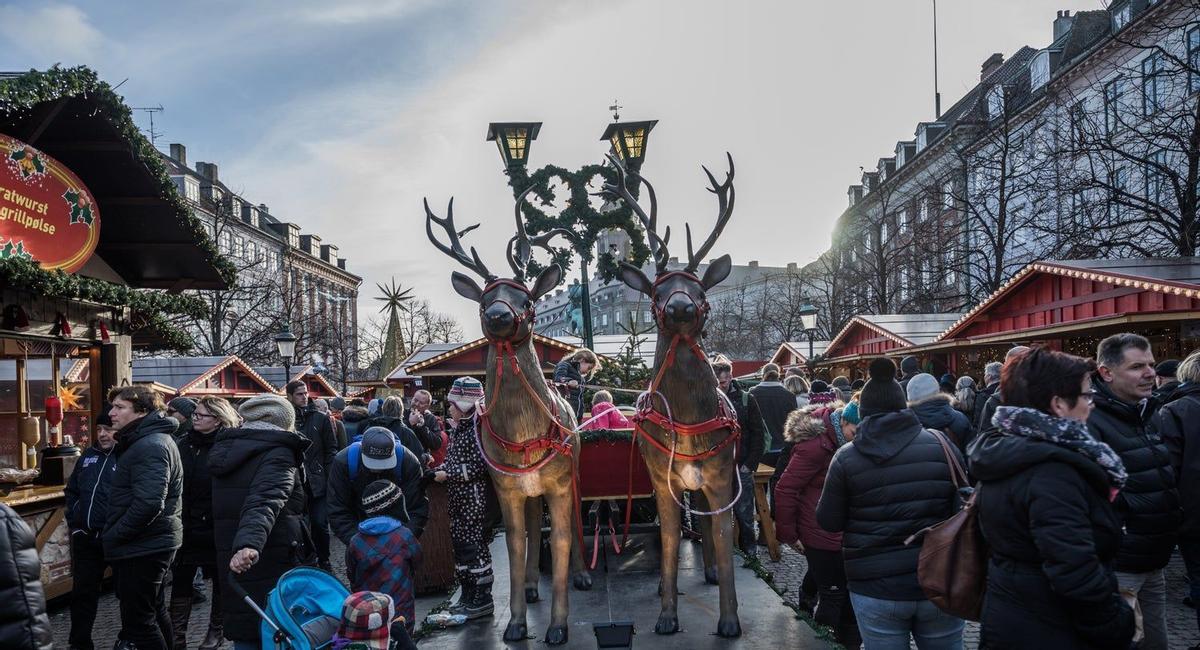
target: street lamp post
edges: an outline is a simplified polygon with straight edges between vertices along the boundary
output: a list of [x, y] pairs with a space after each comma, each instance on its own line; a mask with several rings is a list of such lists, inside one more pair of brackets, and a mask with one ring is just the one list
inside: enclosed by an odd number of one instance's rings
[[814, 353], [814, 339], [816, 332], [816, 326], [817, 316], [819, 309], [815, 306], [811, 304], [805, 304], [800, 308], [798, 313], [801, 321], [801, 325], [808, 337], [809, 346], [808, 361], [811, 363]]
[[[550, 195], [550, 181], [557, 178], [572, 191], [567, 204], [574, 215], [573, 223], [563, 225], [574, 250], [580, 257], [580, 291], [584, 346], [594, 350], [594, 340], [590, 301], [590, 284], [588, 261], [598, 228], [621, 227], [636, 230], [629, 207], [624, 206], [618, 210], [598, 211], [590, 206], [587, 189], [597, 174], [609, 183], [617, 182], [617, 176], [610, 166], [602, 165], [589, 165], [573, 172], [550, 164], [530, 174], [528, 170], [530, 144], [538, 137], [542, 122], [495, 122], [489, 124], [486, 141], [496, 141], [514, 197], [520, 197], [532, 184], [534, 193], [548, 203]], [[612, 151], [632, 173], [625, 183], [635, 198], [639, 195], [640, 183], [636, 176], [644, 160], [649, 133], [658, 121], [614, 122], [606, 128], [601, 139], [610, 143]], [[531, 234], [536, 234], [537, 228], [531, 228]], [[582, 226], [583, 232], [578, 231], [575, 226]]]
[[290, 363], [294, 357], [296, 345], [298, 338], [290, 331], [290, 323], [284, 322], [282, 331], [274, 337], [277, 349], [282, 359], [285, 370], [284, 384], [290, 382]]

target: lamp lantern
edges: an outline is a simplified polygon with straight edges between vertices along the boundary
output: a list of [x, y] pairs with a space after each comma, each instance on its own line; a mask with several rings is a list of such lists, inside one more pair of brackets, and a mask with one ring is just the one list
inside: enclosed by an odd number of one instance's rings
[[530, 143], [536, 139], [540, 130], [542, 122], [494, 122], [489, 124], [486, 141], [495, 141], [506, 168], [527, 165]]
[[658, 122], [655, 120], [634, 122], [612, 122], [605, 130], [601, 140], [610, 142], [613, 151], [627, 166], [637, 168], [644, 160], [649, 133]]

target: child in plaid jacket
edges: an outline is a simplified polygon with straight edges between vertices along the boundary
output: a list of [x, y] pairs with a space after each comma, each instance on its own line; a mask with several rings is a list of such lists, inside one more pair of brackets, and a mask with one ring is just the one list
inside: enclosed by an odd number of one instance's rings
[[374, 591], [388, 594], [394, 601], [397, 613], [403, 615], [409, 633], [413, 632], [415, 609], [413, 571], [422, 554], [420, 544], [402, 520], [405, 510], [403, 492], [392, 482], [387, 480], [377, 480], [368, 485], [363, 496], [364, 511], [371, 517], [361, 522], [346, 551], [347, 574], [353, 591]]

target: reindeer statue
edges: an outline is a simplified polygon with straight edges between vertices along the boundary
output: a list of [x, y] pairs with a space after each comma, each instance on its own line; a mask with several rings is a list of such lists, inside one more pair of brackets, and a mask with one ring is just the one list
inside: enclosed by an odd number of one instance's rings
[[[528, 191], [518, 197], [516, 211], [517, 233], [508, 244], [507, 257], [514, 274], [512, 279], [499, 278], [485, 267], [474, 247], [466, 255], [453, 219], [453, 198], [443, 219], [434, 215], [425, 201], [427, 235], [437, 248], [483, 278], [486, 284], [482, 289], [469, 276], [453, 271], [450, 282], [458, 294], [478, 303], [482, 330], [490, 344], [486, 369], [487, 404], [478, 408], [480, 446], [496, 488], [505, 525], [510, 575], [510, 619], [503, 636], [505, 642], [527, 639], [526, 604], [538, 601], [538, 560], [541, 543], [542, 498], [548, 503], [550, 513], [553, 589], [551, 621], [544, 640], [554, 646], [568, 641], [568, 558], [575, 568], [574, 583], [577, 589], [590, 589], [591, 579], [584, 566], [579, 541], [572, 532], [581, 532], [577, 509], [577, 479], [580, 447], [574, 434], [577, 423], [572, 408], [547, 385], [533, 345], [534, 302], [561, 282], [562, 268], [552, 264], [540, 272], [531, 289], [526, 287], [526, 270], [534, 246], [549, 250], [547, 242], [561, 232], [553, 231], [531, 239], [526, 233], [520, 207]], [[445, 231], [450, 245], [442, 244], [434, 234], [434, 223]]]
[[609, 156], [618, 173], [618, 183], [604, 186], [607, 193], [618, 196], [634, 210], [645, 229], [656, 265], [656, 277], [653, 284], [639, 268], [624, 262], [619, 266], [623, 283], [649, 297], [658, 327], [653, 379], [647, 392], [641, 396], [635, 418], [639, 447], [653, 483], [661, 528], [662, 551], [660, 592], [662, 608], [654, 631], [660, 635], [678, 632], [677, 593], [681, 507], [678, 495], [684, 490], [699, 491], [700, 503], [724, 506], [712, 511], [692, 511], [702, 516], [702, 527], [706, 582], [719, 584], [720, 612], [717, 635], [734, 638], [741, 634], [734, 580], [731, 508], [743, 489], [752, 489], [738, 483], [735, 460], [739, 428], [734, 410], [720, 390], [700, 343], [709, 307], [705, 293], [727, 277], [731, 269], [730, 255], [724, 255], [710, 262], [701, 279], [695, 274], [730, 218], [734, 204], [733, 159], [727, 153], [729, 168], [725, 182], [719, 184], [707, 168], [703, 168], [719, 201], [717, 225], [698, 250], [693, 251], [690, 226], [687, 231], [688, 262], [684, 270], [668, 270], [669, 227], [661, 238], [657, 233], [657, 206], [653, 186], [638, 176], [632, 177], [646, 186], [651, 208], [648, 216], [628, 190], [625, 170], [617, 158]]

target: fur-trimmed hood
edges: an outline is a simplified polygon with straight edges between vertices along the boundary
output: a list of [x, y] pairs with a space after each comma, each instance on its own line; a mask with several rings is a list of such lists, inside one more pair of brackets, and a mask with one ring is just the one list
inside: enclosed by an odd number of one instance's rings
[[813, 439], [823, 435], [831, 425], [829, 418], [832, 413], [844, 405], [839, 401], [835, 401], [822, 404], [811, 404], [791, 412], [786, 420], [784, 432], [785, 441], [795, 443]]
[[939, 392], [920, 400], [914, 401], [910, 401], [907, 403], [909, 408], [914, 408], [919, 405], [934, 402], [945, 402], [948, 404], [953, 405], [953, 397], [945, 393]]

